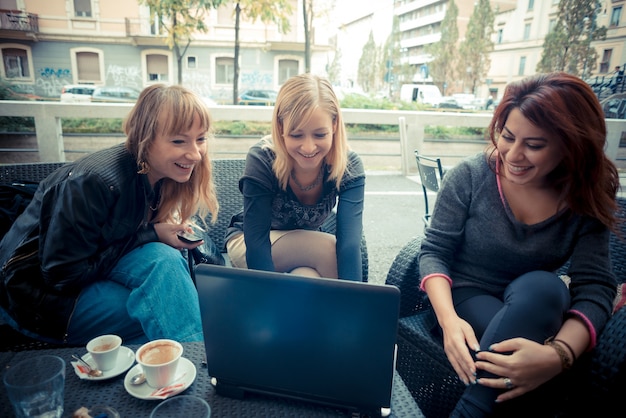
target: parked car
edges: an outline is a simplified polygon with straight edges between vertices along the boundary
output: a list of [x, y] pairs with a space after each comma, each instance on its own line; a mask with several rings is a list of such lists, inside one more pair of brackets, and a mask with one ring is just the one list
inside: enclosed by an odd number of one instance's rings
[[128, 87], [116, 87], [112, 86], [110, 87], [99, 87], [95, 89], [93, 93], [91, 98], [91, 102], [135, 102], [138, 98], [140, 94], [140, 91], [136, 89]]
[[451, 96], [444, 96], [442, 98], [437, 106], [438, 108], [451, 109], [463, 109], [463, 105], [459, 104], [456, 98]]
[[84, 85], [79, 84], [75, 85], [66, 85], [62, 87], [60, 99], [61, 102], [70, 103], [79, 103], [90, 102], [93, 93], [97, 86], [94, 85]]
[[239, 105], [253, 105], [274, 106], [278, 93], [273, 90], [245, 90], [239, 95], [238, 102]]

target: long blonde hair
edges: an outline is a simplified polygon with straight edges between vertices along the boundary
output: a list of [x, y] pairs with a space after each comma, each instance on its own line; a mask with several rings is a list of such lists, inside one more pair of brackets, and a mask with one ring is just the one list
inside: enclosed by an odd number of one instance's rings
[[[206, 131], [207, 138], [211, 138], [212, 130], [211, 118], [207, 106], [201, 98], [186, 88], [176, 85], [155, 84], [143, 89], [135, 105], [125, 120], [123, 127], [127, 137], [125, 147], [135, 156], [139, 170], [146, 166], [150, 149], [158, 135], [168, 136], [191, 129], [196, 115], [200, 120], [202, 129]], [[153, 222], [188, 222], [196, 213], [202, 221], [210, 214], [212, 223], [216, 221], [219, 208], [212, 173], [212, 166], [207, 150], [200, 162], [195, 167], [188, 182], [180, 183], [166, 177], [162, 182], [159, 208]]]
[[284, 135], [298, 129], [308, 121], [314, 111], [319, 108], [327, 112], [331, 115], [335, 129], [331, 148], [324, 161], [329, 168], [329, 180], [335, 180], [338, 189], [342, 179], [348, 167], [348, 156], [349, 146], [346, 132], [338, 100], [329, 81], [320, 77], [308, 73], [294, 76], [287, 80], [280, 89], [276, 102], [273, 113], [271, 138], [264, 138], [264, 147], [269, 148], [275, 153], [276, 157], [273, 164], [273, 170], [282, 189], [286, 190], [293, 164], [293, 160], [289, 155], [285, 146]]

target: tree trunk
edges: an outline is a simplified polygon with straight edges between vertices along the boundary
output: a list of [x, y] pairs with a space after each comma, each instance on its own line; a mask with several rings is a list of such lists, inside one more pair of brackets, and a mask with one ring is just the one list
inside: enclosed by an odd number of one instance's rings
[[183, 77], [183, 73], [182, 69], [183, 65], [182, 64], [182, 60], [183, 56], [181, 55], [179, 46], [176, 44], [174, 47], [174, 49], [177, 61], [177, 84], [182, 85]]
[[305, 73], [310, 73], [311, 69], [311, 41], [310, 37], [311, 25], [312, 18], [311, 18], [312, 12], [312, 0], [303, 0], [303, 16], [304, 24], [305, 46]]

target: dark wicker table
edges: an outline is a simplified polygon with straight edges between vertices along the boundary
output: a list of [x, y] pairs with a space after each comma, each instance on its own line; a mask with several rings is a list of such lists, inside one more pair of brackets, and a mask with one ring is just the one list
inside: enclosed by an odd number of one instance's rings
[[[242, 401], [217, 395], [211, 385], [207, 370], [202, 364], [204, 357], [204, 343], [184, 343], [184, 357], [188, 358], [197, 368], [197, 376], [193, 383], [183, 394], [195, 395], [204, 399], [211, 405], [212, 417], [218, 418], [223, 417], [344, 417], [352, 415], [349, 411], [306, 402], [263, 395], [249, 394]], [[135, 418], [148, 417], [151, 411], [160, 401], [138, 399], [128, 394], [124, 388], [124, 373], [112, 379], [99, 381], [91, 381], [81, 380], [74, 372], [70, 362], [72, 353], [84, 354], [84, 350], [73, 348], [62, 348], [15, 352], [0, 352], [0, 364], [3, 376], [7, 367], [26, 358], [43, 354], [57, 355], [66, 360], [65, 409], [64, 417], [71, 417], [73, 412], [82, 406], [109, 405], [115, 407], [123, 418]], [[395, 373], [391, 417], [404, 417], [419, 418], [423, 415], [398, 374]], [[0, 394], [0, 416], [5, 417], [15, 416], [3, 385]], [[136, 350], [138, 346], [130, 345], [129, 348]]]

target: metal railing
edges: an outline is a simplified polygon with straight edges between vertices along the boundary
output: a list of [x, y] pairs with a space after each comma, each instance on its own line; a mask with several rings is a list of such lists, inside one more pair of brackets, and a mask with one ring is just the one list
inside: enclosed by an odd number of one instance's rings
[[0, 29], [5, 30], [11, 30], [37, 33], [39, 31], [38, 24], [38, 15], [36, 14], [23, 12], [18, 10], [0, 10]]
[[[134, 104], [105, 103], [101, 104], [76, 104], [49, 102], [15, 101], [0, 101], [0, 116], [27, 117], [34, 117], [38, 148], [41, 160], [45, 162], [65, 161], [63, 135], [61, 121], [67, 118], [125, 118]], [[466, 113], [418, 111], [342, 109], [345, 123], [356, 124], [397, 125], [399, 116], [405, 118], [407, 135], [405, 140], [401, 140], [401, 170], [404, 175], [414, 172], [414, 159], [413, 150], [423, 148], [426, 126], [470, 127], [486, 128], [492, 117], [491, 113]], [[271, 121], [273, 107], [224, 105], [210, 108], [214, 120], [231, 121]], [[621, 137], [626, 137], [626, 120], [616, 119], [607, 119], [607, 147], [606, 152], [609, 158], [616, 162]]]

